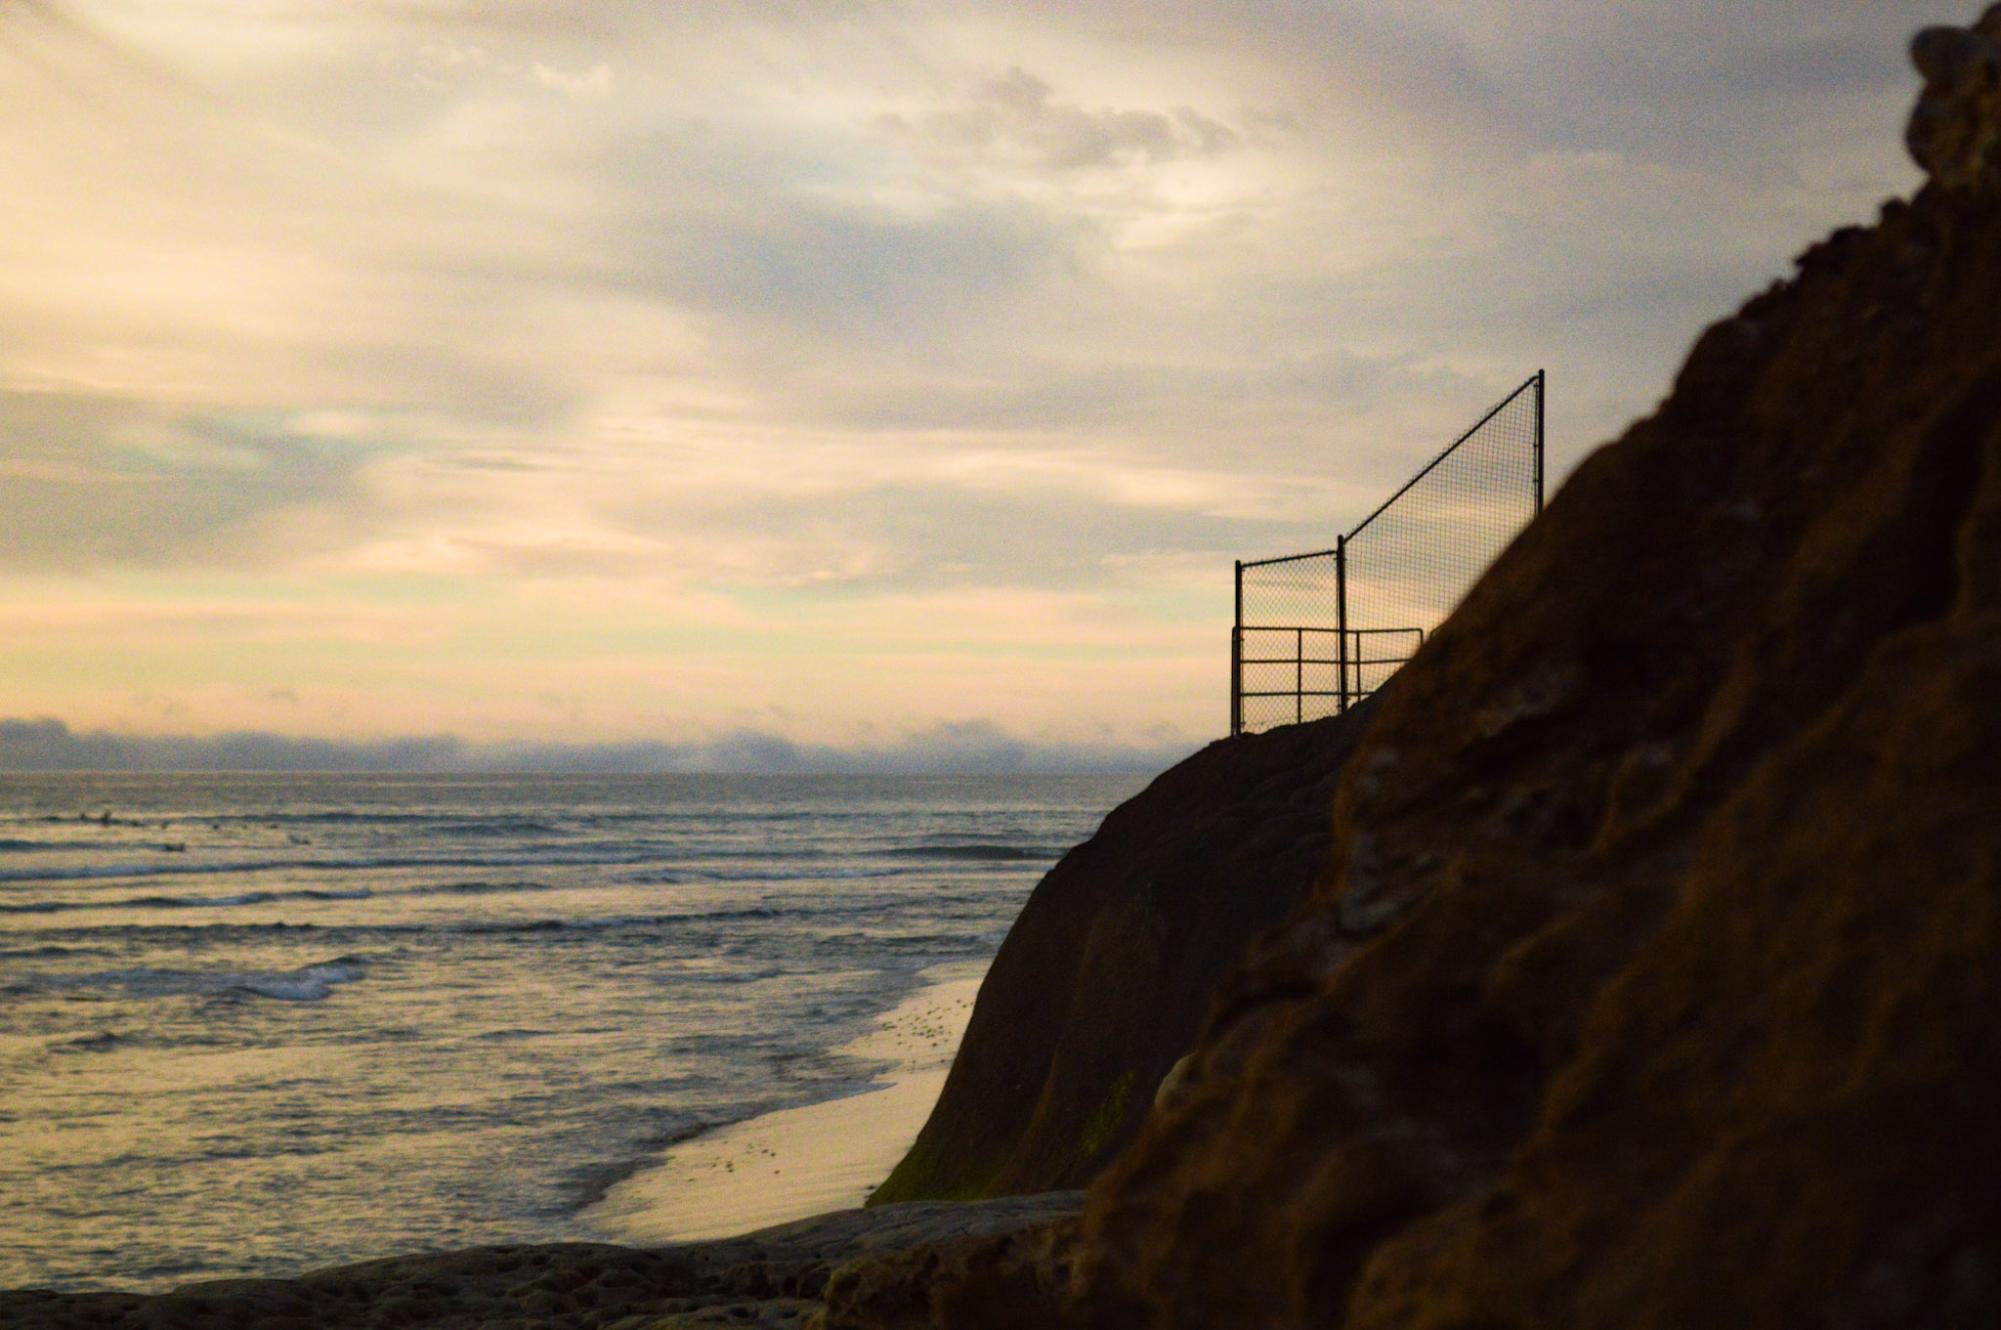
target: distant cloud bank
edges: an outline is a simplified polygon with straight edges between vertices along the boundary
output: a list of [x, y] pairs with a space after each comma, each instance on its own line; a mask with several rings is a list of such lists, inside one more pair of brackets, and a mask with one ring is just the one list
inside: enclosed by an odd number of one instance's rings
[[770, 733], [745, 729], [700, 742], [481, 744], [449, 734], [344, 741], [247, 730], [210, 735], [138, 735], [76, 730], [57, 717], [0, 719], [0, 773], [107, 771], [438, 773], [456, 772], [822, 774], [981, 774], [1085, 772], [1145, 773], [1163, 770], [1192, 751], [1186, 742], [1148, 746], [1078, 743], [1037, 743], [1014, 737], [987, 721], [940, 725], [879, 746], [846, 747], [798, 743]]

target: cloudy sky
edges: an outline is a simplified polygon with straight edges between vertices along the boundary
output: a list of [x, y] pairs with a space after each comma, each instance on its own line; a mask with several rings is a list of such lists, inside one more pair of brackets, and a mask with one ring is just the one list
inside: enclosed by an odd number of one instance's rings
[[158, 746], [238, 730], [394, 751], [410, 735], [481, 745], [638, 744], [730, 762], [748, 739], [824, 753], [1152, 754], [1191, 747], [1225, 726], [1231, 558], [1322, 546], [1500, 393], [1547, 365], [1553, 476], [1658, 400], [1693, 332], [1784, 271], [1802, 245], [1916, 181], [1897, 143], [1915, 83], [1902, 49], [1920, 22], [1968, 19], [1962, 4], [1501, 0], [680, 4], [634, 0], [0, 0], [0, 710], [17, 742], [101, 731]]

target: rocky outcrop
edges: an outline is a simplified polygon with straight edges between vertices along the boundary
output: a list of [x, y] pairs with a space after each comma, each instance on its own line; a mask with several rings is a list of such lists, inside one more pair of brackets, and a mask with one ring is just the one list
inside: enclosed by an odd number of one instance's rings
[[1332, 844], [1326, 810], [1337, 776], [1371, 710], [1366, 704], [1339, 717], [1214, 743], [1162, 775], [1107, 817], [1094, 837], [1069, 852], [1035, 889], [990, 967], [942, 1095], [914, 1147], [871, 1202], [988, 1196], [1083, 1185], [1130, 1142], [1169, 1069], [1189, 1050], [1218, 982], [1239, 962], [1252, 938], [1276, 925], [1304, 899]]
[[1936, 27], [1924, 30], [1912, 42], [1912, 58], [1926, 82], [1908, 126], [1905, 140], [1915, 160], [1943, 188], [1958, 191], [1977, 190], [2001, 170], [2001, 21], [1992, 9], [1974, 28]]
[[1995, 98], [2000, 6], [1971, 31], [1925, 34], [1914, 49], [1927, 85], [1909, 140], [1932, 179], [1919, 195], [1809, 250], [1796, 274], [1702, 336], [1663, 407], [1589, 460], [1388, 689], [1338, 788], [1334, 862], [1312, 899], [1206, 1023], [1182, 1090], [1090, 1191], [1082, 1223], [913, 1253], [838, 1274], [830, 1291], [830, 1325], [1273, 1327], [1559, 1330], [1569, 1327], [1986, 1327], [2001, 1323], [2001, 1152], [1992, 1097], [2001, 1075], [2001, 422], [2001, 109]]
[[963, 1205], [902, 1205], [838, 1212], [729, 1239], [644, 1250], [596, 1244], [491, 1247], [399, 1257], [312, 1272], [295, 1279], [241, 1279], [195, 1283], [165, 1294], [0, 1292], [0, 1326], [8, 1330], [70, 1330], [83, 1326], [128, 1330], [373, 1330], [388, 1326], [416, 1330], [592, 1330], [672, 1330], [703, 1325], [796, 1327], [815, 1313], [830, 1270], [869, 1257], [885, 1261], [907, 1247], [945, 1248], [1075, 1216], [1082, 1194], [1066, 1192]]

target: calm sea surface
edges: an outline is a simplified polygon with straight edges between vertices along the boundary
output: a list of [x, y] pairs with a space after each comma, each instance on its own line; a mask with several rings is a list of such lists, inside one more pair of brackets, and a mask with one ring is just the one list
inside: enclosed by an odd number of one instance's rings
[[437, 777], [0, 776], [0, 1286], [158, 1288], [193, 1279], [283, 1272], [416, 1248], [598, 1237], [578, 1215], [612, 1181], [699, 1129], [851, 1091], [875, 1068], [830, 1054], [911, 989], [926, 966], [990, 957], [1038, 876], [1144, 782], [1138, 777]]

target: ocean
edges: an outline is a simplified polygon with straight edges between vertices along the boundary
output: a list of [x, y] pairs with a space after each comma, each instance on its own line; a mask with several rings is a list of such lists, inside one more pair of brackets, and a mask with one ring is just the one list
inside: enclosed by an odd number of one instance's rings
[[1144, 781], [1134, 776], [901, 777], [48, 775], [0, 777], [0, 1235], [0, 1287], [157, 1289], [196, 1279], [275, 1274], [412, 1250], [512, 1241], [604, 1240], [584, 1214], [606, 1189], [680, 1139], [762, 1113], [854, 1092], [877, 1068], [835, 1053], [914, 988], [926, 967], [990, 958], [1038, 877]]

